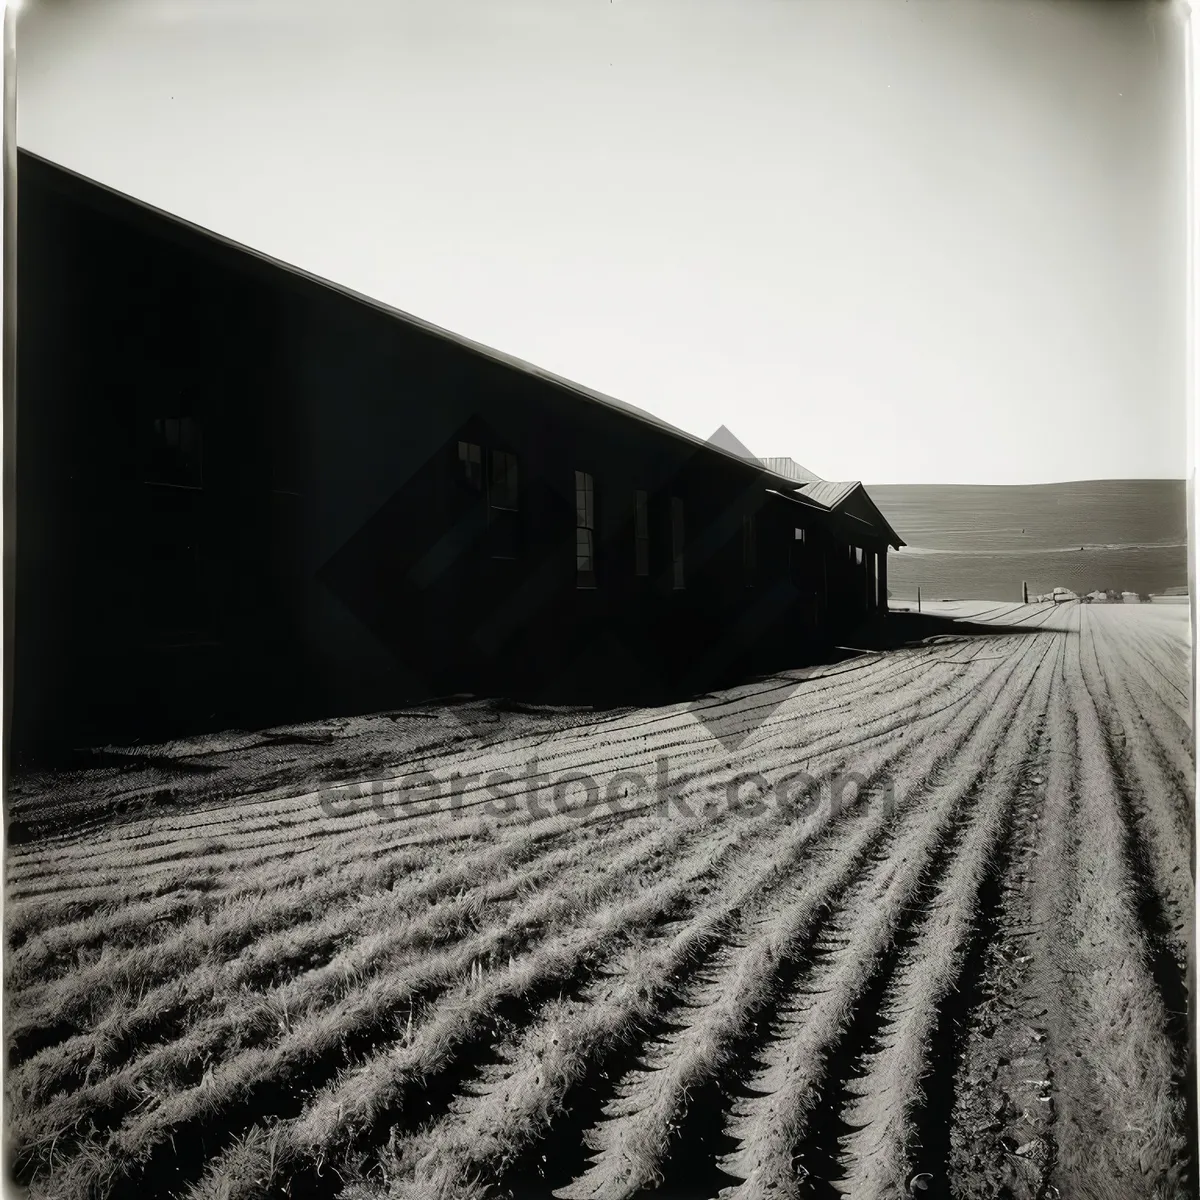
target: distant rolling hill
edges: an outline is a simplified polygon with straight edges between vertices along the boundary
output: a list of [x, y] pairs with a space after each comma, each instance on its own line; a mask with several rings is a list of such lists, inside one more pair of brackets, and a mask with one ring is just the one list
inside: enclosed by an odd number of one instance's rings
[[867, 485], [867, 490], [908, 546], [889, 560], [889, 588], [896, 598], [913, 596], [919, 583], [927, 597], [1019, 599], [1023, 580], [1037, 593], [1059, 586], [1085, 592], [1095, 588], [1153, 592], [1187, 583], [1186, 483], [1181, 480], [1100, 480], [1041, 485]]

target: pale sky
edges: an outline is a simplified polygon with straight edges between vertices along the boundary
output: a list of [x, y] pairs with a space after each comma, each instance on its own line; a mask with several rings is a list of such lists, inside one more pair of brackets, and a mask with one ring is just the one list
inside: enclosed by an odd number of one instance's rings
[[307, 0], [27, 0], [18, 25], [18, 144], [170, 212], [469, 337], [640, 406], [701, 437], [726, 424], [759, 455], [789, 455], [826, 478], [890, 482], [998, 483], [1185, 475], [1185, 146], [1182, 9], [1173, 3], [970, 0], [389, 0], [317, 4]]

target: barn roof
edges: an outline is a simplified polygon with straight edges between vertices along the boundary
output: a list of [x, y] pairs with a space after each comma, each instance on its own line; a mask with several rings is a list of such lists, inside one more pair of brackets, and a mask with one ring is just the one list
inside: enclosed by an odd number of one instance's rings
[[845, 516], [865, 525], [874, 533], [883, 535], [891, 546], [898, 549], [906, 544], [897, 534], [872, 500], [861, 482], [855, 481], [821, 481], [805, 484], [795, 490], [802, 496], [814, 501], [828, 510]]
[[728, 428], [723, 424], [708, 438], [708, 444], [719, 448], [746, 460], [758, 466], [761, 462]]
[[[768, 486], [793, 492], [800, 502], [819, 510], [834, 511], [862, 484], [828, 484], [790, 459], [757, 459], [723, 424], [710, 440], [701, 439], [634, 405], [602, 393], [506, 353], [497, 350], [239, 242], [110, 187], [23, 148], [18, 148], [19, 162], [48, 172], [60, 188], [102, 205], [132, 208], [137, 214], [163, 222], [178, 235], [222, 248], [258, 265], [291, 276], [321, 290], [337, 293], [355, 302], [523, 374], [543, 380], [563, 390], [657, 428], [674, 437], [757, 468], [762, 473]], [[868, 504], [878, 520], [870, 522], [874, 532], [886, 537], [896, 548], [904, 544], [868, 498]], [[788, 464], [810, 481], [798, 489], [792, 469], [780, 470]], [[808, 495], [807, 488], [815, 487], [850, 490]]]
[[854, 481], [843, 482], [823, 481], [809, 482], [802, 485], [799, 491], [804, 495], [831, 509], [836, 507], [850, 496], [854, 490], [862, 486], [860, 482]]
[[810, 483], [821, 482], [821, 478], [817, 475], [789, 457], [768, 457], [760, 460], [768, 469], [797, 483]]

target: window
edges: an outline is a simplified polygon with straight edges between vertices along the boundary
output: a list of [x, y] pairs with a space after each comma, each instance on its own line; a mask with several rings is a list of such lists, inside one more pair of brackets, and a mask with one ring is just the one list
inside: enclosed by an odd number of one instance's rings
[[519, 493], [517, 460], [515, 455], [504, 451], [492, 450], [490, 456], [489, 504], [494, 509], [509, 511], [517, 511], [519, 507]]
[[140, 580], [142, 619], [151, 635], [193, 635], [205, 632], [208, 621], [204, 572], [202, 450], [200, 420], [193, 415], [182, 415], [179, 407], [162, 405], [157, 414], [147, 411], [142, 427], [145, 470], [142, 479], [148, 485], [144, 513], [144, 568]]
[[745, 587], [753, 587], [756, 567], [756, 538], [755, 523], [753, 515], [744, 515], [742, 523], [743, 527], [743, 566]]
[[671, 520], [673, 579], [673, 589], [681, 589], [685, 588], [684, 555], [685, 536], [683, 499], [677, 497], [671, 497]]
[[515, 559], [518, 553], [519, 487], [517, 459], [515, 455], [504, 451], [492, 450], [489, 455], [488, 499], [489, 525], [492, 530], [492, 558]]
[[788, 551], [788, 557], [789, 565], [796, 568], [802, 568], [806, 566], [806, 556], [807, 530], [802, 527], [794, 527], [792, 543]]
[[202, 487], [202, 449], [199, 425], [193, 417], [161, 417], [153, 419], [147, 482], [197, 488]]
[[482, 491], [483, 484], [481, 447], [477, 444], [459, 441], [458, 446], [459, 479], [462, 485], [470, 491], [478, 493]]
[[649, 576], [650, 566], [649, 514], [648, 493], [638, 489], [635, 493], [635, 574], [640, 577]]
[[595, 493], [593, 476], [578, 469], [575, 473], [577, 588], [594, 588], [596, 584], [595, 541]]
[[863, 549], [860, 547], [854, 547], [853, 551], [855, 564], [860, 567], [863, 563]]

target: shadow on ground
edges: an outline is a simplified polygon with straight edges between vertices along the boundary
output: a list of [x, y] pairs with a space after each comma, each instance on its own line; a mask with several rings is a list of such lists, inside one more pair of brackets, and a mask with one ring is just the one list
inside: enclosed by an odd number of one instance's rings
[[733, 658], [722, 670], [709, 669], [670, 683], [640, 674], [612, 671], [602, 687], [588, 670], [566, 671], [549, 686], [514, 691], [506, 696], [448, 695], [404, 706], [343, 713], [284, 726], [276, 723], [248, 724], [152, 746], [140, 741], [70, 748], [42, 761], [18, 766], [9, 782], [7, 839], [15, 845], [52, 834], [253, 794], [301, 792], [394, 773], [406, 763], [454, 748], [534, 734], [540, 736], [596, 720], [598, 715], [620, 709], [687, 704], [715, 737], [739, 742], [751, 729], [736, 706], [719, 703], [722, 691], [742, 687], [755, 697], [754, 710], [762, 721], [800, 685], [805, 672], [867, 655], [932, 644], [1044, 632], [1043, 625], [980, 624], [937, 615], [894, 611], [843, 631], [840, 637], [759, 663]]
[[1008, 624], [973, 622], [968, 620], [958, 620], [941, 615], [894, 609], [885, 619], [880, 618], [864, 623], [840, 639], [840, 648], [873, 652], [879, 652], [927, 644], [935, 640], [962, 640], [1055, 632], [1039, 624]]

